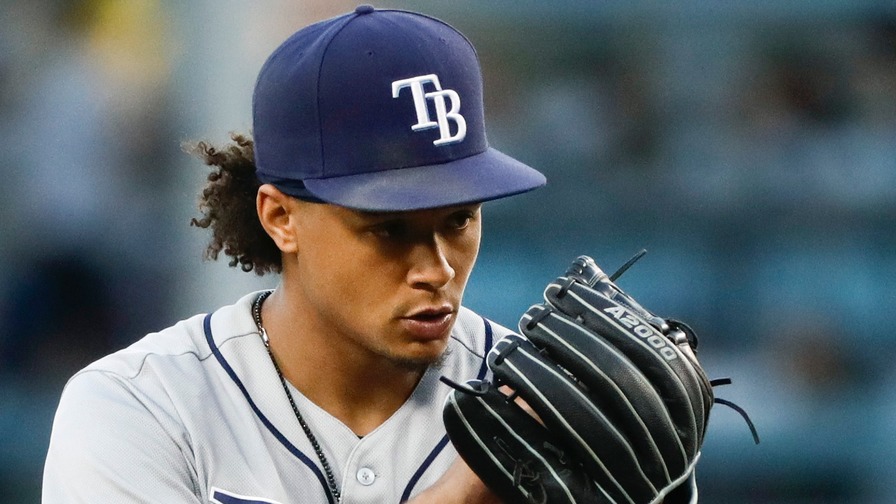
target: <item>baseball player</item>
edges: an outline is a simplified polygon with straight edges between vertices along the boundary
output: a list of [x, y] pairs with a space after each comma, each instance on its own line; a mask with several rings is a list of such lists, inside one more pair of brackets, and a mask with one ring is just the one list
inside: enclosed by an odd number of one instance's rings
[[354, 12], [301, 29], [274, 51], [259, 73], [253, 99], [253, 141], [243, 137], [225, 149], [202, 148], [205, 159], [216, 168], [203, 194], [205, 217], [197, 222], [213, 230], [212, 252], [223, 251], [244, 269], [282, 274], [274, 292], [250, 293], [232, 305], [179, 322], [85, 368], [68, 382], [58, 407], [45, 468], [43, 502], [79, 502], [326, 503], [483, 502], [491, 495], [455, 455], [440, 417], [449, 388], [438, 380], [442, 374], [459, 382], [486, 374], [483, 358], [495, 341], [510, 332], [461, 306], [462, 295], [479, 249], [482, 202], [528, 191], [545, 183], [542, 174], [488, 146], [485, 133], [480, 68], [471, 42], [447, 24], [420, 14], [360, 7]]
[[[43, 482], [44, 503], [138, 502], [243, 504], [252, 503], [478, 503], [507, 501], [554, 502], [551, 491], [531, 490], [549, 479], [532, 474], [529, 453], [515, 452], [513, 442], [524, 430], [482, 436], [474, 412], [478, 392], [526, 390], [525, 384], [504, 381], [505, 368], [528, 354], [512, 332], [461, 306], [462, 295], [479, 249], [483, 202], [529, 191], [546, 183], [542, 174], [488, 146], [485, 134], [480, 67], [474, 49], [466, 38], [444, 22], [416, 13], [362, 6], [350, 13], [308, 26], [290, 37], [270, 55], [259, 73], [253, 97], [253, 136], [235, 135], [232, 144], [219, 149], [200, 142], [195, 151], [213, 168], [201, 198], [202, 217], [193, 223], [212, 230], [209, 257], [225, 254], [244, 271], [281, 274], [275, 290], [249, 293], [231, 305], [181, 321], [81, 370], [65, 386], [54, 422]], [[657, 437], [631, 446], [672, 446], [675, 457], [642, 457], [651, 481], [630, 491], [628, 482], [614, 474], [592, 479], [615, 487], [595, 493], [589, 476], [586, 491], [562, 490], [576, 502], [660, 502], [679, 484], [685, 500], [703, 431], [688, 438], [699, 404], [680, 409], [688, 421], [677, 430], [653, 429], [649, 419], [665, 422], [670, 415], [641, 415], [655, 404], [646, 400], [637, 411], [649, 428], [637, 436]], [[676, 347], [636, 324], [638, 346], [663, 350], [663, 359], [680, 358]], [[539, 425], [553, 428], [554, 418], [531, 398], [505, 397], [507, 404], [532, 403]], [[552, 317], [535, 313], [532, 328], [553, 323], [560, 310]], [[590, 283], [563, 288], [586, 300]], [[630, 314], [620, 307], [611, 313], [627, 324]], [[690, 403], [694, 394], [670, 399]], [[458, 456], [454, 440], [472, 464]], [[450, 440], [445, 424], [456, 426]], [[498, 466], [478, 462], [491, 457]]]

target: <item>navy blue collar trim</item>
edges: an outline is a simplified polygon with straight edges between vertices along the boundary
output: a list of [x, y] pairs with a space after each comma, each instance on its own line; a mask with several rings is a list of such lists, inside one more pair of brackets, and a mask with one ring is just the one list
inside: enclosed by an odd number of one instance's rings
[[[278, 441], [282, 444], [296, 457], [312, 470], [319, 481], [330, 504], [335, 504], [327, 483], [321, 471], [314, 462], [286, 439], [262, 413], [252, 399], [248, 391], [235, 372], [223, 356], [214, 341], [211, 328], [211, 312], [204, 319], [203, 326], [207, 342], [216, 359], [243, 394], [248, 404], [259, 419]], [[408, 501], [411, 493], [419, 480], [435, 459], [448, 444], [449, 439], [447, 433], [433, 449], [412, 477], [402, 495], [400, 502]], [[493, 332], [490, 323], [483, 318], [485, 329], [485, 344], [483, 355], [487, 355], [493, 345]], [[484, 379], [487, 371], [487, 363], [484, 358], [476, 379]]]
[[329, 487], [321, 471], [313, 461], [287, 440], [285, 436], [276, 429], [273, 425], [262, 413], [252, 399], [248, 391], [235, 372], [223, 356], [217, 347], [212, 336], [211, 323], [211, 312], [205, 318], [203, 323], [205, 335], [209, 346], [216, 359], [243, 394], [248, 404], [259, 419], [277, 440], [286, 447], [288, 451], [296, 457], [308, 467], [315, 475], [319, 481], [330, 504], [335, 504], [334, 499], [330, 492]]
[[[411, 493], [419, 480], [435, 459], [450, 441], [446, 433], [414, 474], [409, 482], [402, 495], [400, 502], [408, 501]], [[483, 318], [485, 329], [485, 347], [482, 355], [487, 355], [493, 346], [493, 333], [491, 325], [487, 319]], [[483, 359], [477, 377], [480, 380], [484, 379], [488, 369], [486, 359]]]

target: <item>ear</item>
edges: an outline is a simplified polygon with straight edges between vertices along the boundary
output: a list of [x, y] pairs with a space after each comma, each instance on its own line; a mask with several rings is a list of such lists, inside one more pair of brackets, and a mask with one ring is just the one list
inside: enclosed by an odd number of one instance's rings
[[257, 213], [262, 226], [278, 247], [283, 253], [295, 253], [297, 249], [296, 230], [293, 219], [295, 207], [293, 198], [285, 194], [271, 184], [262, 184], [258, 190], [256, 200]]

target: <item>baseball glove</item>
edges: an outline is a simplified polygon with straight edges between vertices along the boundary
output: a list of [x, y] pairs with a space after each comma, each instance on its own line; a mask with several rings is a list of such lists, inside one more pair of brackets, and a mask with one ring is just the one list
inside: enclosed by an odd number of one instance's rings
[[590, 257], [580, 256], [565, 274], [548, 285], [544, 293], [545, 303], [530, 307], [518, 325], [523, 336], [512, 334], [498, 341], [487, 357], [494, 381], [472, 380], [463, 385], [445, 381], [454, 388], [446, 401], [443, 416], [447, 432], [458, 453], [491, 490], [507, 503], [658, 503], [690, 477], [698, 459], [714, 397], [711, 384], [695, 356], [696, 336], [684, 323], [652, 315], [613, 282], [639, 255], [610, 278], [602, 272]]

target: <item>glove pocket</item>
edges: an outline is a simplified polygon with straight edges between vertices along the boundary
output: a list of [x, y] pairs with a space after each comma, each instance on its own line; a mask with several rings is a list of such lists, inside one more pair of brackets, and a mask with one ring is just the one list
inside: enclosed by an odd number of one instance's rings
[[448, 397], [443, 412], [443, 418], [450, 440], [461, 457], [489, 488], [505, 502], [548, 503], [599, 503], [612, 502], [601, 496], [594, 482], [581, 465], [567, 455], [560, 446], [560, 441], [546, 428], [491, 384], [487, 382], [472, 381], [467, 384], [476, 394], [454, 389]]
[[[645, 473], [655, 486], [664, 486], [686, 470], [690, 460], [675, 423], [663, 398], [647, 376], [618, 348], [601, 336], [566, 316], [541, 305], [532, 308], [524, 315], [521, 325], [526, 336], [543, 357], [559, 366], [587, 395], [589, 399], [629, 441]], [[536, 324], [528, 324], [529, 320], [537, 320]], [[691, 416], [684, 416], [685, 421]]]

